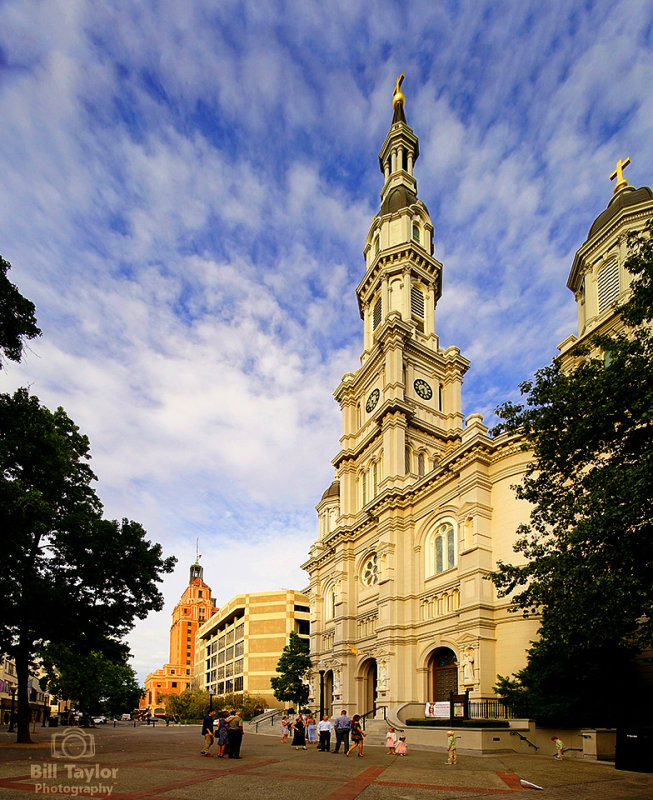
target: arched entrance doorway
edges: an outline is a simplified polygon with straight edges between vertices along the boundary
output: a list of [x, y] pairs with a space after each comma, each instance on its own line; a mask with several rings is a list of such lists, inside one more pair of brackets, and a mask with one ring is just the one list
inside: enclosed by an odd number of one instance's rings
[[442, 647], [435, 650], [432, 654], [429, 661], [430, 684], [432, 692], [432, 696], [427, 699], [437, 701], [444, 701], [449, 700], [450, 692], [458, 693], [458, 670], [455, 653], [451, 649]]
[[324, 674], [324, 713], [329, 715], [330, 718], [333, 714], [333, 671], [329, 670]]
[[360, 674], [362, 679], [361, 694], [361, 707], [358, 713], [365, 714], [372, 711], [372, 717], [376, 711], [377, 685], [377, 665], [375, 659], [370, 659], [362, 664]]

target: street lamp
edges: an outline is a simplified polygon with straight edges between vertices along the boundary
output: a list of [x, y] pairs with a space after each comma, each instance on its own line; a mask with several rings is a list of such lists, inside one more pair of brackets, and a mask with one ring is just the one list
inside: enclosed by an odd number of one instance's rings
[[44, 691], [43, 712], [43, 719], [41, 728], [42, 727], [46, 727], [46, 714], [47, 700], [47, 696]]
[[318, 665], [319, 677], [320, 709], [320, 721], [324, 715], [324, 679], [325, 671], [323, 662], [319, 662]]
[[209, 691], [209, 701], [210, 699], [209, 707], [209, 711], [210, 713], [213, 709], [213, 704], [212, 706], [213, 698], [213, 692], [211, 691]]

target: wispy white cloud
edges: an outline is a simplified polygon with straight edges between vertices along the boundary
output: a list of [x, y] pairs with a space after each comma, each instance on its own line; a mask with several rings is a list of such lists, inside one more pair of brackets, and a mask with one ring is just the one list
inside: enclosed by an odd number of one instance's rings
[[331, 395], [342, 373], [357, 366], [362, 332], [354, 291], [363, 271], [361, 251], [382, 183], [377, 156], [391, 118], [390, 97], [397, 73], [406, 72], [407, 118], [420, 138], [419, 193], [434, 217], [436, 254], [444, 263], [444, 293], [436, 314], [442, 344], [458, 344], [473, 363], [465, 382], [465, 410], [491, 414], [575, 327], [574, 301], [564, 284], [574, 251], [611, 195], [607, 176], [617, 158], [630, 154], [632, 183], [650, 183], [653, 116], [647, 87], [652, 64], [651, 9], [636, 0], [576, 4], [470, 0], [458, 3], [301, 3], [294, 0], [97, 4], [13, 0], [0, 7], [0, 175], [0, 252], [13, 263], [12, 277], [36, 304], [44, 338], [32, 343], [24, 364], [1, 373], [3, 391], [27, 383], [48, 406], [63, 405], [90, 438], [107, 514], [137, 518], [181, 565], [164, 583], [167, 610], [138, 625], [131, 642], [142, 674], [165, 661], [169, 614], [183, 588], [199, 535], [207, 579], [222, 603], [237, 591], [304, 585], [299, 566], [315, 534], [313, 507], [332, 478], [331, 458], [338, 449], [339, 413]]

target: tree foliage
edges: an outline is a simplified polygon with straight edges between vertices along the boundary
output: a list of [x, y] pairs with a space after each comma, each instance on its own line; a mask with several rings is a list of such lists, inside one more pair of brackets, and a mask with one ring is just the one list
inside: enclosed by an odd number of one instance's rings
[[162, 574], [173, 569], [175, 558], [163, 559], [160, 545], [149, 542], [139, 522], [102, 519], [102, 506], [91, 484], [96, 479], [89, 465], [89, 441], [60, 407], [52, 413], [24, 388], [12, 395], [0, 394], [0, 528], [3, 532], [4, 555], [12, 569], [0, 571], [0, 595], [3, 599], [3, 613], [0, 619], [0, 649], [16, 659], [18, 686], [18, 741], [29, 741], [29, 707], [26, 687], [33, 655], [48, 643], [69, 647], [80, 656], [112, 649], [114, 654], [122, 636], [130, 630], [136, 618], [145, 618], [151, 610], [160, 610], [164, 600], [157, 586]]
[[21, 358], [25, 339], [31, 339], [40, 335], [42, 331], [36, 326], [35, 308], [33, 303], [20, 294], [16, 286], [6, 276], [12, 265], [0, 256], [0, 371], [2, 367], [2, 357], [18, 362]]
[[307, 673], [311, 665], [309, 653], [309, 643], [293, 631], [290, 635], [288, 644], [284, 647], [276, 668], [277, 676], [273, 676], [270, 681], [274, 695], [279, 701], [291, 701], [298, 707], [305, 705], [309, 696], [309, 687], [305, 681]]
[[266, 702], [263, 697], [246, 693], [230, 693], [223, 695], [215, 695], [211, 698], [208, 692], [204, 690], [186, 690], [177, 695], [168, 695], [165, 699], [166, 714], [177, 716], [181, 721], [189, 721], [203, 719], [210, 707], [218, 713], [225, 710], [231, 711], [238, 710], [242, 712], [243, 719], [248, 720], [265, 710]]
[[50, 643], [38, 655], [44, 668], [48, 691], [56, 697], [75, 701], [77, 708], [86, 714], [94, 715], [99, 713], [114, 716], [124, 713], [130, 713], [137, 706], [143, 691], [137, 682], [134, 670], [126, 661], [126, 654], [117, 654], [111, 657], [100, 651], [81, 653], [69, 646], [54, 645]]
[[529, 651], [528, 667], [518, 676], [547, 716], [573, 715], [596, 719], [598, 698], [604, 699], [607, 684], [614, 693], [631, 678], [630, 665], [632, 655], [653, 644], [653, 361], [653, 221], [642, 234], [629, 234], [629, 256], [624, 266], [633, 276], [630, 297], [618, 310], [626, 327], [618, 334], [593, 336], [586, 347], [578, 346], [572, 354], [577, 362], [574, 369], [566, 372], [557, 361], [539, 371], [520, 387], [525, 404], [506, 404], [498, 410], [503, 421], [495, 431], [521, 431], [534, 456], [516, 496], [533, 504], [529, 524], [520, 526], [514, 551], [521, 556], [517, 564], [499, 563], [493, 580], [501, 596], [511, 595], [513, 606], [527, 614], [541, 614], [540, 638]]

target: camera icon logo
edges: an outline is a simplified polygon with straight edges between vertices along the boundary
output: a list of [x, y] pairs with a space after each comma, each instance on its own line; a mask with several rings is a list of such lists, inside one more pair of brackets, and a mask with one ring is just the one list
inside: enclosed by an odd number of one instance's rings
[[51, 739], [51, 754], [53, 758], [77, 759], [90, 757], [95, 755], [95, 738], [93, 734], [77, 729], [70, 729], [64, 732], [53, 733]]

